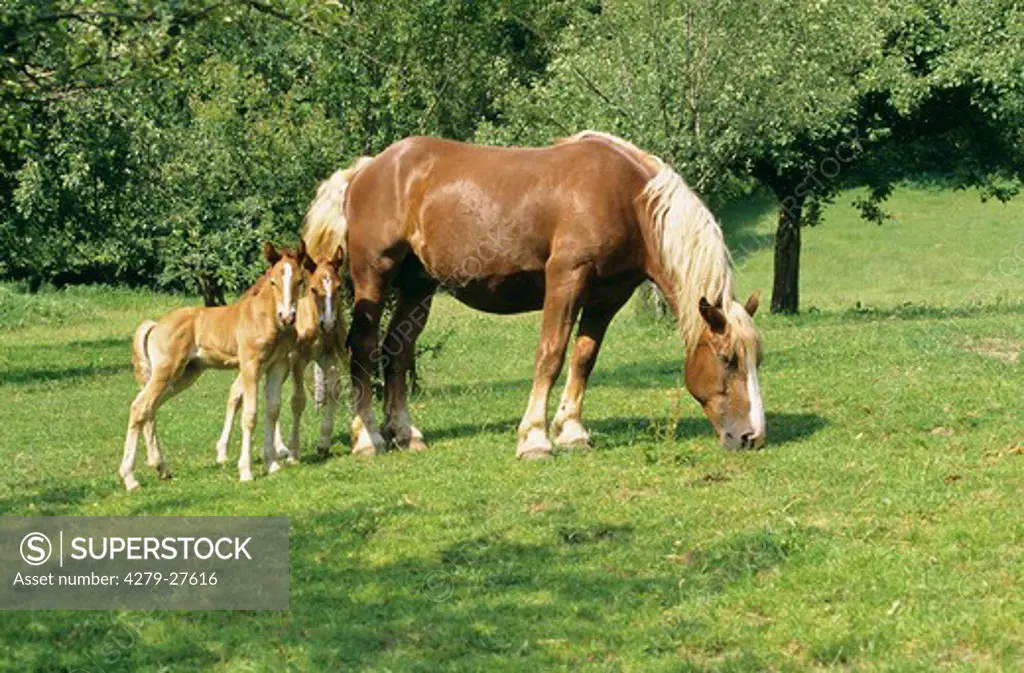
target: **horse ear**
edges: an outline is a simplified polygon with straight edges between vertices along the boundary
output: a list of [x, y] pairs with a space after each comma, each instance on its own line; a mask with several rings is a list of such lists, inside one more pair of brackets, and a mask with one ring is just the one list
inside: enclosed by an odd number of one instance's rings
[[281, 258], [279, 251], [274, 247], [273, 243], [269, 241], [265, 241], [263, 245], [263, 255], [267, 262], [272, 266], [276, 264]]
[[308, 256], [307, 255], [306, 245], [304, 240], [300, 240], [295, 253], [297, 260], [300, 264], [300, 265], [304, 263], [304, 259]]
[[760, 290], [753, 293], [748, 299], [745, 304], [744, 307], [749, 316], [754, 317], [759, 305], [761, 294]]
[[704, 296], [699, 300], [699, 310], [701, 315], [711, 330], [715, 333], [721, 334], [725, 331], [727, 323], [724, 313], [717, 307], [710, 304]]
[[334, 256], [332, 261], [335, 267], [340, 270], [343, 265], [345, 256], [345, 250], [340, 244], [336, 249]]

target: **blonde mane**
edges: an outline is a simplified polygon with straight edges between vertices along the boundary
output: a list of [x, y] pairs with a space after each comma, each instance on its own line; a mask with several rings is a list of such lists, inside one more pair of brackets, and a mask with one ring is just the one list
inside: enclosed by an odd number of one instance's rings
[[348, 167], [337, 171], [319, 185], [316, 196], [310, 206], [304, 219], [303, 239], [311, 257], [318, 262], [333, 258], [336, 250], [340, 247], [347, 252], [347, 218], [345, 212], [345, 205], [348, 186], [357, 173], [372, 161], [372, 157], [363, 156], [358, 158]]
[[592, 139], [603, 139], [627, 150], [654, 173], [646, 184], [642, 193], [647, 202], [648, 222], [652, 229], [661, 264], [673, 285], [672, 290], [677, 308], [679, 328], [688, 353], [695, 349], [705, 326], [699, 311], [699, 301], [703, 297], [712, 303], [722, 301], [722, 311], [726, 314], [735, 348], [740, 352], [759, 347], [759, 337], [751, 318], [733, 296], [732, 281], [732, 259], [717, 220], [699, 197], [672, 168], [659, 158], [618, 137], [598, 131], [586, 130], [562, 140], [559, 144]]

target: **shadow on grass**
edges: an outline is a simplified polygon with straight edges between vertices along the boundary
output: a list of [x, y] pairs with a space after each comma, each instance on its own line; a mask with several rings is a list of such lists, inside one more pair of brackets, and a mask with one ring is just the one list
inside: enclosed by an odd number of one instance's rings
[[737, 266], [741, 266], [746, 259], [764, 249], [774, 249], [775, 233], [764, 234], [756, 232], [759, 223], [776, 212], [777, 208], [775, 201], [766, 191], [758, 190], [751, 194], [735, 199], [718, 209], [716, 214], [721, 224], [726, 241]]
[[11, 515], [51, 516], [66, 513], [67, 508], [81, 503], [91, 496], [96, 498], [96, 491], [92, 484], [64, 482], [60, 486], [52, 487], [37, 493], [24, 494], [0, 499], [0, 514]]
[[[352, 667], [409, 670], [576, 667], [606, 658], [667, 657], [677, 664], [682, 646], [698, 665], [746, 656], [707, 641], [711, 622], [664, 619], [637, 626], [636, 614], [661, 614], [673, 606], [709, 601], [739, 583], [755, 581], [758, 574], [783, 565], [817, 540], [818, 531], [806, 528], [742, 531], [702, 548], [684, 550], [671, 561], [657, 558], [642, 577], [593, 562], [595, 556], [609, 558], [638, 553], [631, 530], [615, 524], [562, 522], [557, 514], [533, 516], [516, 509], [502, 524], [529, 531], [530, 543], [510, 540], [502, 529], [435, 547], [420, 539], [412, 549], [394, 551], [384, 561], [373, 540], [381, 531], [416, 538], [418, 512], [357, 508], [293, 520], [290, 544], [291, 609], [287, 612], [95, 613], [43, 612], [12, 616], [0, 622], [0, 644], [27, 670], [192, 670], [216, 666], [258, 671], [276, 667], [340, 671]], [[767, 666], [747, 658], [756, 669]]]
[[131, 364], [126, 362], [121, 364], [77, 366], [60, 369], [16, 369], [4, 371], [0, 376], [0, 387], [31, 385], [52, 382], [72, 382], [84, 379], [132, 372]]
[[[653, 441], [679, 441], [705, 437], [710, 441], [718, 441], [711, 424], [702, 416], [690, 416], [678, 419], [671, 435], [667, 436], [668, 418], [634, 417], [583, 419], [592, 436], [597, 449], [608, 449], [627, 445], [638, 439]], [[827, 420], [819, 415], [806, 413], [770, 412], [765, 415], [768, 434], [767, 448], [801, 440], [811, 436], [827, 426]], [[453, 440], [473, 436], [498, 434], [512, 444], [520, 419], [516, 417], [497, 422], [452, 425], [436, 429], [424, 428], [428, 442]]]
[[[599, 439], [601, 445], [609, 444], [615, 446], [629, 443], [630, 439], [647, 438], [659, 441], [670, 440], [676, 441], [704, 437], [717, 443], [717, 437], [709, 422], [704, 417], [689, 417], [678, 419], [671, 437], [667, 436], [668, 419], [656, 419], [641, 417], [617, 417], [593, 420], [587, 423], [589, 428]], [[765, 415], [768, 436], [767, 449], [807, 438], [815, 434], [827, 425], [827, 420], [815, 414], [804, 413], [770, 412]]]

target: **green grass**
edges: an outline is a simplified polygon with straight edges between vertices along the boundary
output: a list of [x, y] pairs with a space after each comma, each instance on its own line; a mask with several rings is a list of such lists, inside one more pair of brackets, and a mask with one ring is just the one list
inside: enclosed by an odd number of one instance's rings
[[[842, 200], [804, 240], [804, 315], [796, 318], [759, 317], [768, 353], [762, 372], [770, 445], [761, 452], [722, 452], [697, 406], [681, 388], [680, 347], [672, 330], [624, 310], [611, 329], [588, 395], [587, 416], [595, 448], [563, 454], [548, 464], [523, 464], [514, 459], [514, 429], [527, 399], [539, 315], [494, 318], [441, 298], [424, 339], [448, 335], [441, 355], [420, 365], [424, 389], [412, 409], [432, 446], [425, 454], [392, 453], [368, 462], [340, 454], [325, 463], [308, 462], [246, 485], [212, 463], [229, 373], [211, 373], [162, 411], [160, 433], [176, 480], [162, 483], [141, 466], [142, 491], [127, 495], [116, 476], [128, 404], [136, 390], [128, 362], [128, 339], [137, 322], [182, 302], [181, 298], [116, 291], [83, 290], [26, 298], [0, 288], [0, 389], [3, 399], [1, 514], [286, 514], [291, 520], [291, 610], [286, 613], [37, 612], [0, 614], [0, 669], [140, 671], [423, 670], [803, 670], [837, 668], [893, 670], [1017, 670], [1024, 661], [1024, 535], [1019, 498], [1024, 462], [1024, 388], [1019, 353], [1024, 345], [1024, 263], [998, 278], [999, 288], [965, 303], [962, 298], [1024, 239], [1024, 206], [980, 205], [971, 194], [900, 190], [890, 204], [898, 219], [880, 229], [858, 222]], [[723, 212], [733, 243], [770, 225], [767, 205], [755, 199]], [[742, 288], [770, 287], [770, 249], [739, 256]], [[316, 413], [304, 423], [307, 452], [315, 439]], [[342, 414], [336, 455], [347, 444]]]

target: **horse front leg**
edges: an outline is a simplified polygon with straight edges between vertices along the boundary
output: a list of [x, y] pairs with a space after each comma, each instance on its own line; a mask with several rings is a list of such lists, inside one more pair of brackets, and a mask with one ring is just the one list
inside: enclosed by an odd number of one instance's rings
[[319, 457], [324, 458], [329, 456], [333, 435], [334, 421], [338, 392], [338, 385], [339, 375], [337, 357], [327, 356], [322, 355], [317, 362], [319, 369], [323, 372], [325, 391], [323, 403], [317, 452]]
[[579, 447], [588, 446], [590, 437], [583, 424], [582, 419], [583, 402], [589, 378], [592, 372], [607, 329], [615, 315], [621, 308], [632, 292], [632, 287], [628, 292], [609, 303], [583, 308], [578, 331], [571, 357], [568, 376], [559, 405], [551, 426], [551, 431], [556, 447]]
[[408, 374], [415, 362], [416, 341], [425, 327], [430, 311], [434, 288], [428, 285], [413, 291], [402, 291], [395, 309], [382, 350], [386, 359], [384, 404], [385, 418], [384, 436], [386, 440], [400, 449], [419, 451], [427, 448], [422, 432], [412, 424], [408, 411], [408, 391], [407, 386]]
[[527, 408], [518, 429], [517, 457], [528, 460], [550, 458], [552, 447], [547, 435], [547, 405], [552, 386], [561, 371], [571, 330], [579, 311], [579, 299], [585, 284], [588, 270], [584, 267], [563, 270], [555, 263], [549, 261], [545, 276], [546, 289], [544, 302], [541, 334], [535, 357], [535, 376]]
[[304, 385], [304, 372], [307, 362], [295, 352], [292, 356], [291, 371], [293, 382], [293, 392], [291, 404], [292, 416], [292, 426], [287, 451], [286, 462], [293, 463], [298, 462], [300, 455], [300, 444], [301, 420], [306, 404], [306, 397]]
[[217, 465], [223, 466], [227, 463], [228, 457], [227, 452], [235, 415], [242, 401], [244, 389], [243, 377], [240, 373], [234, 380], [230, 389], [226, 407], [225, 418], [221, 435], [217, 443], [216, 448], [217, 453], [216, 460]]
[[383, 281], [375, 269], [358, 269], [353, 257], [352, 277], [355, 289], [352, 322], [348, 337], [348, 344], [351, 351], [350, 375], [351, 381], [351, 399], [353, 414], [351, 429], [352, 453], [356, 455], [372, 456], [384, 451], [386, 446], [375, 419], [373, 406], [374, 402], [371, 373], [376, 367], [380, 317], [382, 311]]
[[265, 466], [269, 475], [281, 470], [281, 465], [277, 462], [278, 456], [277, 442], [279, 435], [279, 425], [282, 389], [284, 381], [288, 372], [288, 362], [286, 358], [270, 365], [267, 372], [265, 385], [266, 407], [263, 454]]
[[242, 402], [243, 411], [242, 416], [242, 445], [238, 463], [239, 475], [239, 480], [243, 482], [252, 481], [252, 435], [256, 420], [256, 403], [258, 390], [259, 368], [259, 362], [242, 362], [241, 368], [242, 386], [243, 391]]

